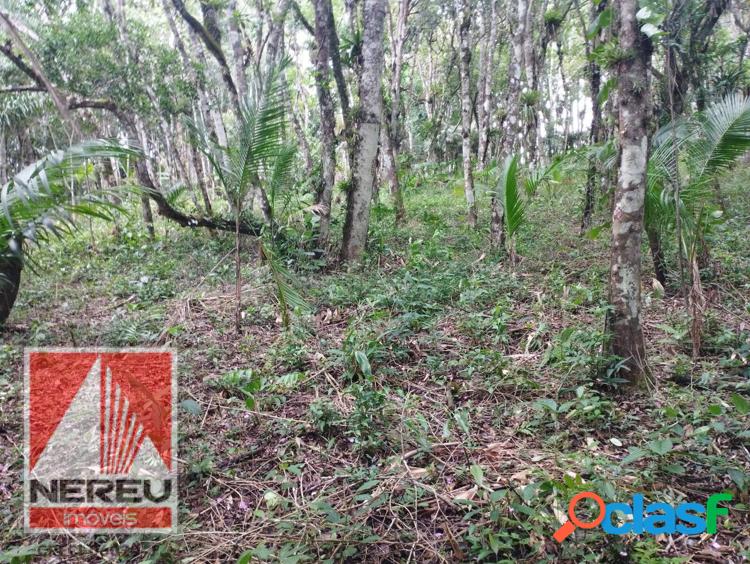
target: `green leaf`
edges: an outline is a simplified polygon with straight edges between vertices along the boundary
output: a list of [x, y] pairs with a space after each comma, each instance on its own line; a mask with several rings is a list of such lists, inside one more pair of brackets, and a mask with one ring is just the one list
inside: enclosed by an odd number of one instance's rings
[[748, 484], [748, 476], [741, 469], [737, 468], [732, 468], [728, 470], [728, 474], [730, 477], [740, 490], [744, 490], [746, 482]]
[[482, 487], [484, 483], [484, 473], [482, 467], [476, 464], [472, 464], [470, 468], [470, 472], [477, 486]]
[[621, 464], [623, 465], [627, 465], [640, 459], [647, 455], [647, 451], [644, 450], [638, 447], [630, 447], [628, 450], [629, 454], [622, 459]]
[[202, 411], [201, 407], [195, 400], [191, 399], [187, 399], [180, 402], [180, 406], [187, 412], [192, 415], [196, 416], [200, 415]]
[[547, 409], [555, 413], [558, 411], [558, 405], [556, 401], [552, 399], [548, 398], [544, 398], [536, 401], [535, 404], [541, 407], [542, 410]]
[[597, 17], [586, 30], [586, 39], [592, 39], [602, 30], [611, 25], [613, 13], [611, 8], [607, 8], [599, 13]]
[[667, 438], [666, 439], [662, 439], [650, 441], [647, 446], [653, 452], [661, 456], [665, 455], [673, 449], [673, 443], [671, 439]]
[[744, 415], [750, 412], [750, 402], [744, 397], [737, 393], [733, 393], [731, 397], [731, 401], [739, 413]]
[[356, 491], [357, 494], [361, 494], [361, 493], [369, 491], [376, 487], [380, 482], [380, 480], [370, 480], [363, 483]]
[[366, 354], [362, 351], [355, 351], [354, 355], [356, 361], [363, 376], [367, 378], [371, 378], [373, 374], [369, 360]]
[[454, 419], [456, 423], [459, 428], [463, 433], [468, 435], [470, 431], [469, 415], [467, 411], [463, 409], [459, 409], [454, 412]]
[[608, 79], [601, 88], [599, 93], [597, 97], [597, 105], [602, 108], [608, 100], [612, 92], [616, 89], [618, 82], [617, 77], [613, 76]]

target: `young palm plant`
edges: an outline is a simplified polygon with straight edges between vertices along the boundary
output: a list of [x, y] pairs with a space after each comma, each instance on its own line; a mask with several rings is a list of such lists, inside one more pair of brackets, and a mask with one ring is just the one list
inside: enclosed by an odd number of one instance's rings
[[257, 89], [258, 94], [247, 100], [241, 112], [241, 118], [234, 140], [226, 147], [213, 143], [199, 131], [197, 137], [200, 150], [205, 153], [229, 200], [235, 223], [235, 331], [241, 333], [242, 304], [242, 266], [240, 244], [240, 228], [247, 198], [253, 188], [258, 189], [263, 199], [262, 206], [267, 223], [260, 241], [260, 253], [268, 265], [275, 285], [283, 322], [286, 327], [289, 323], [288, 309], [304, 306], [304, 301], [290, 282], [290, 276], [277, 259], [274, 247], [276, 236], [275, 204], [279, 190], [289, 181], [295, 153], [293, 148], [284, 145], [283, 138], [285, 126], [285, 98], [283, 94], [283, 81], [279, 80], [279, 73], [284, 69], [281, 65], [270, 72], [264, 85]]
[[547, 166], [542, 168], [529, 170], [526, 174], [523, 184], [525, 196], [521, 192], [519, 185], [518, 156], [511, 155], [506, 158], [500, 175], [496, 192], [492, 197], [491, 244], [498, 247], [505, 245], [511, 264], [515, 265], [517, 257], [516, 252], [516, 236], [520, 228], [526, 221], [526, 209], [530, 200], [542, 184], [552, 181], [565, 157], [555, 160]]
[[31, 262], [31, 250], [46, 243], [53, 237], [59, 238], [75, 229], [77, 216], [85, 216], [111, 220], [119, 208], [106, 198], [107, 194], [101, 191], [78, 194], [80, 184], [89, 177], [93, 170], [92, 161], [113, 158], [139, 157], [139, 151], [112, 141], [96, 140], [76, 145], [64, 150], [55, 151], [23, 169], [0, 188], [0, 269], [0, 325], [7, 319], [16, 300], [24, 265]]
[[690, 119], [677, 121], [661, 129], [654, 138], [654, 150], [649, 162], [649, 183], [646, 201], [646, 228], [660, 237], [674, 233], [676, 237], [678, 257], [685, 266], [689, 282], [688, 301], [692, 323], [693, 354], [697, 356], [700, 350], [704, 300], [700, 277], [700, 264], [708, 253], [705, 237], [723, 213], [717, 177], [732, 167], [743, 154], [750, 150], [750, 97], [739, 94], [732, 94], [713, 104]]

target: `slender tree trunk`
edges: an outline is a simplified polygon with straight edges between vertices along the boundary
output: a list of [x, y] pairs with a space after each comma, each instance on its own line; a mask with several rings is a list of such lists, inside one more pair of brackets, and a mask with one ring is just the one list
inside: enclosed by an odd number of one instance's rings
[[241, 261], [240, 245], [241, 246], [240, 232], [241, 202], [236, 202], [235, 205], [235, 303], [235, 330], [237, 335], [241, 335], [241, 324], [242, 302], [241, 290], [242, 288]]
[[656, 280], [666, 289], [667, 282], [666, 277], [667, 268], [661, 243], [661, 239], [658, 230], [652, 227], [647, 227], [646, 229]]
[[240, 108], [239, 97], [236, 85], [232, 77], [232, 73], [221, 46], [221, 34], [218, 25], [216, 7], [208, 2], [200, 4], [203, 16], [204, 24], [197, 20], [187, 9], [183, 0], [172, 0], [174, 7], [189, 27], [201, 40], [206, 48], [218, 63], [222, 78], [231, 97], [233, 110], [239, 116]]
[[506, 125], [502, 148], [502, 152], [506, 155], [513, 153], [517, 153], [521, 145], [520, 139], [522, 128], [520, 111], [521, 101], [521, 94], [524, 84], [524, 76], [523, 72], [526, 66], [524, 52], [524, 39], [526, 31], [526, 16], [528, 9], [527, 0], [510, 0], [511, 8], [511, 24], [514, 28], [511, 33], [511, 45], [510, 56], [507, 113], [505, 121]]
[[[590, 55], [592, 50], [598, 47], [600, 40], [598, 36], [593, 39], [592, 45], [586, 44], [586, 53], [589, 60], [588, 69], [590, 88], [590, 96], [592, 107], [592, 118], [589, 137], [589, 143], [594, 146], [602, 140], [602, 129], [601, 125], [602, 119], [601, 109], [598, 98], [600, 93], [601, 75], [601, 69], [597, 63]], [[591, 155], [588, 160], [587, 180], [586, 185], [582, 218], [580, 231], [582, 235], [590, 227], [597, 193], [596, 186], [599, 175], [596, 156]], [[603, 0], [597, 5], [591, 4], [591, 22], [595, 21], [607, 6], [607, 0]], [[580, 6], [577, 7], [580, 17]], [[582, 24], [582, 29], [586, 29]]]
[[391, 111], [384, 121], [385, 131], [383, 150], [391, 193], [396, 211], [396, 224], [400, 223], [405, 215], [403, 200], [398, 175], [398, 158], [401, 140], [401, 126], [400, 122], [401, 108], [401, 90], [404, 44], [406, 40], [407, 30], [407, 23], [410, 7], [410, 0], [400, 0], [398, 13], [397, 26], [392, 43], [393, 56], [392, 60], [391, 93]]
[[651, 50], [647, 37], [641, 33], [636, 14], [638, 7], [638, 0], [620, 0], [617, 4], [619, 20], [619, 49], [629, 55], [618, 63], [619, 136], [621, 151], [621, 158], [612, 219], [612, 245], [610, 279], [610, 300], [612, 308], [608, 328], [611, 333], [611, 352], [624, 360], [628, 370], [625, 376], [632, 384], [640, 384], [647, 375], [646, 353], [641, 323], [641, 250], [648, 153], [647, 129], [650, 115], [649, 88]]
[[21, 260], [16, 257], [4, 257], [0, 256], [0, 326], [6, 321], [12, 309], [17, 297], [21, 279], [22, 265]]
[[395, 211], [396, 225], [400, 224], [403, 219], [405, 214], [403, 200], [397, 176], [397, 168], [396, 153], [392, 138], [393, 134], [390, 131], [390, 126], [386, 119], [385, 115], [383, 121], [381, 128], [381, 151], [383, 167], [384, 172], [390, 186], [391, 196], [393, 200]]
[[497, 199], [497, 195], [493, 193], [491, 201], [491, 212], [490, 235], [490, 244], [493, 249], [502, 249], [505, 243], [505, 230], [503, 225], [504, 221], [504, 211]]
[[489, 33], [485, 42], [483, 42], [484, 58], [480, 58], [480, 75], [478, 85], [478, 91], [479, 120], [478, 127], [479, 133], [478, 156], [478, 168], [482, 171], [487, 161], [491, 111], [491, 86], [492, 82], [494, 54], [497, 40], [497, 17], [496, 12], [497, 0], [490, 0], [491, 7], [488, 21]]
[[4, 126], [0, 126], [0, 186], [6, 183], [8, 177], [7, 174], [7, 158], [6, 139]]
[[234, 70], [234, 80], [240, 100], [245, 101], [247, 97], [247, 77], [244, 64], [244, 56], [238, 19], [240, 15], [237, 9], [237, 0], [228, 0], [226, 10], [228, 25], [228, 37], [229, 43], [232, 53], [232, 66]]
[[462, 153], [464, 180], [464, 190], [468, 211], [468, 223], [471, 228], [476, 228], [477, 222], [477, 208], [475, 196], [471, 156], [471, 102], [470, 91], [471, 69], [471, 50], [470, 39], [471, 13], [470, 0], [461, 0], [461, 19], [459, 29], [460, 51], [460, 62], [462, 142]]
[[320, 108], [321, 154], [323, 183], [317, 201], [320, 211], [320, 217], [317, 247], [322, 250], [327, 247], [330, 235], [331, 208], [336, 166], [335, 149], [335, 116], [333, 102], [330, 91], [329, 48], [330, 35], [328, 29], [328, 21], [325, 4], [331, 0], [314, 0], [315, 16], [315, 36], [317, 47], [317, 51], [315, 55], [315, 79], [318, 102]]
[[363, 59], [359, 90], [360, 99], [357, 134], [354, 155], [354, 167], [350, 189], [348, 194], [346, 219], [344, 227], [341, 257], [345, 262], [359, 259], [366, 246], [369, 223], [369, 216], [375, 173], [375, 166], [382, 115], [381, 83], [383, 67], [383, 33], [386, 8], [386, 0], [365, 0], [364, 5]]

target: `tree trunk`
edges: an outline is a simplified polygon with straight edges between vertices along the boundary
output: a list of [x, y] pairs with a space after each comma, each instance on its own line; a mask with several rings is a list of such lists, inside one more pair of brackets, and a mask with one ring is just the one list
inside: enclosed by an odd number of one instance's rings
[[641, 250], [648, 153], [647, 129], [650, 115], [649, 88], [651, 48], [646, 36], [640, 32], [640, 26], [636, 16], [638, 0], [620, 0], [617, 4], [619, 19], [619, 49], [629, 55], [618, 63], [618, 76], [619, 136], [621, 151], [621, 158], [612, 219], [612, 244], [610, 278], [609, 282], [611, 310], [608, 328], [611, 333], [611, 352], [624, 360], [628, 369], [625, 377], [633, 384], [642, 384], [647, 374], [646, 354], [641, 324]]
[[247, 77], [244, 64], [244, 56], [238, 19], [240, 15], [237, 9], [237, 0], [229, 0], [227, 3], [226, 13], [228, 22], [228, 37], [229, 43], [232, 53], [232, 65], [234, 69], [234, 80], [240, 100], [244, 102], [247, 97]]
[[[601, 76], [601, 70], [598, 64], [590, 56], [592, 50], [598, 47], [601, 42], [599, 36], [593, 39], [592, 44], [586, 43], [586, 53], [589, 60], [588, 69], [590, 88], [590, 95], [592, 106], [592, 118], [589, 137], [589, 143], [594, 146], [602, 140], [602, 129], [601, 125], [602, 119], [601, 108], [598, 100], [600, 92]], [[587, 178], [581, 226], [581, 235], [590, 227], [595, 203], [597, 178], [599, 177], [596, 157], [592, 154], [588, 160]], [[595, 21], [607, 6], [607, 0], [603, 0], [597, 5], [591, 4], [591, 22]], [[577, 5], [578, 10], [580, 16], [580, 9]], [[586, 28], [582, 25], [584, 32]]]
[[383, 121], [381, 128], [381, 152], [384, 172], [389, 184], [395, 210], [396, 225], [401, 223], [405, 214], [403, 200], [398, 180], [397, 171], [396, 151], [392, 139], [393, 135], [390, 130], [390, 125], [386, 120], [385, 115]]
[[315, 16], [315, 38], [317, 46], [317, 51], [315, 55], [315, 71], [314, 75], [318, 100], [321, 116], [320, 120], [321, 136], [321, 155], [323, 183], [316, 202], [320, 208], [320, 218], [317, 245], [318, 249], [325, 249], [328, 244], [330, 233], [331, 207], [336, 165], [335, 148], [335, 116], [333, 102], [330, 91], [329, 48], [330, 35], [328, 29], [329, 20], [327, 16], [325, 4], [331, 0], [314, 0]]
[[651, 227], [647, 227], [646, 230], [648, 238], [650, 251], [652, 256], [653, 265], [656, 279], [666, 290], [666, 283], [667, 285], [666, 275], [667, 269], [664, 255], [661, 243], [661, 239], [658, 229]]
[[461, 0], [461, 19], [459, 29], [460, 51], [460, 74], [462, 138], [462, 153], [464, 180], [464, 190], [468, 211], [468, 223], [471, 228], [476, 228], [477, 222], [477, 208], [475, 197], [471, 156], [471, 99], [470, 95], [471, 65], [470, 27], [472, 14], [469, 0]]
[[369, 216], [375, 173], [375, 166], [382, 113], [381, 84], [383, 65], [383, 33], [386, 8], [386, 0], [364, 0], [363, 61], [359, 89], [360, 96], [359, 113], [357, 123], [357, 137], [354, 154], [354, 166], [347, 202], [347, 209], [341, 254], [342, 261], [350, 261], [359, 259], [366, 246], [369, 223]]
[[490, 235], [490, 244], [493, 249], [502, 249], [505, 243], [504, 214], [502, 207], [498, 201], [497, 196], [493, 193], [491, 201], [491, 212]]
[[189, 27], [200, 39], [219, 65], [222, 79], [227, 86], [235, 113], [239, 116], [240, 108], [238, 92], [233, 79], [231, 71], [221, 46], [221, 37], [216, 15], [216, 7], [205, 2], [200, 4], [205, 25], [201, 24], [187, 9], [183, 0], [172, 0], [174, 7]]
[[400, 223], [404, 219], [405, 213], [398, 175], [398, 157], [401, 141], [401, 128], [400, 124], [401, 106], [401, 88], [404, 46], [407, 32], [407, 23], [410, 7], [410, 0], [400, 0], [396, 32], [393, 37], [392, 46], [393, 55], [390, 94], [391, 92], [391, 108], [390, 115], [386, 116], [384, 121], [385, 131], [383, 150], [391, 193], [396, 211], [396, 224]]
[[511, 35], [512, 46], [510, 51], [509, 78], [507, 101], [507, 113], [505, 121], [506, 125], [502, 147], [503, 156], [518, 152], [520, 146], [521, 120], [520, 112], [521, 100], [521, 94], [523, 87], [523, 70], [525, 69], [524, 42], [526, 23], [526, 14], [528, 10], [527, 0], [510, 1], [515, 10], [511, 9], [510, 16], [513, 28]]
[[489, 27], [489, 33], [485, 42], [483, 42], [484, 58], [480, 57], [480, 74], [478, 84], [478, 96], [479, 116], [478, 131], [479, 135], [478, 154], [478, 160], [477, 165], [481, 171], [484, 167], [487, 161], [491, 111], [491, 90], [494, 54], [497, 40], [497, 17], [496, 12], [497, 0], [490, 0], [491, 6], [489, 19], [486, 23]]
[[6, 321], [16, 300], [20, 284], [22, 265], [21, 260], [15, 257], [0, 257], [0, 326]]

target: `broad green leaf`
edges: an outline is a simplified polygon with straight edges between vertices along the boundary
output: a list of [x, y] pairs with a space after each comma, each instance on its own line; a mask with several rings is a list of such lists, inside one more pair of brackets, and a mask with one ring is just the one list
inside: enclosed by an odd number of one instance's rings
[[739, 413], [744, 415], [750, 412], [750, 402], [744, 397], [737, 393], [733, 393], [731, 397], [731, 401]]

